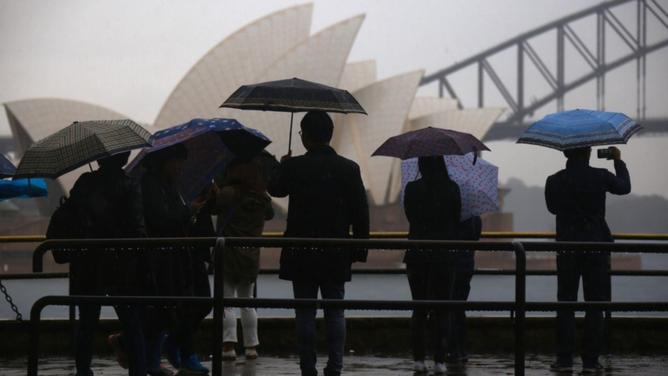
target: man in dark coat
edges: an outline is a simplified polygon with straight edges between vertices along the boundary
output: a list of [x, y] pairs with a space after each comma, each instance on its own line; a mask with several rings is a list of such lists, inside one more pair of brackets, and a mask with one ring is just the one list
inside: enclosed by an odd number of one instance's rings
[[[130, 151], [98, 160], [99, 170], [81, 175], [74, 185], [70, 193], [70, 201], [75, 205], [83, 236], [87, 238], [129, 238], [146, 236], [141, 197], [137, 184], [127, 176], [122, 168], [128, 160]], [[73, 256], [70, 267], [73, 295], [104, 295], [108, 294], [135, 295], [139, 294], [146, 288], [142, 266], [144, 262], [143, 255], [95, 248]], [[90, 304], [79, 305], [79, 316], [76, 339], [76, 363], [77, 375], [92, 375], [91, 365], [93, 336], [99, 320], [101, 306]], [[115, 309], [127, 335], [127, 346], [133, 356], [130, 360], [130, 375], [145, 375], [142, 335], [140, 328], [141, 323], [137, 307], [119, 306]]]
[[[618, 148], [611, 147], [616, 175], [604, 169], [589, 167], [590, 148], [571, 149], [564, 152], [567, 159], [566, 168], [549, 177], [546, 182], [545, 193], [546, 203], [549, 211], [556, 216], [556, 241], [601, 242], [612, 242], [613, 238], [605, 219], [605, 201], [607, 192], [619, 195], [630, 194], [631, 186], [629, 174]], [[584, 297], [586, 301], [605, 301], [610, 299], [610, 279], [609, 275], [610, 257], [609, 252], [559, 252], [557, 256], [558, 301], [576, 301], [580, 276], [583, 281]], [[602, 310], [586, 310], [583, 344], [583, 372], [597, 372], [602, 366], [597, 362], [602, 346], [603, 330]], [[568, 370], [572, 368], [575, 339], [575, 319], [573, 310], [559, 310], [557, 314], [557, 361], [552, 367], [557, 370]]]
[[[285, 237], [332, 238], [349, 238], [351, 228], [353, 238], [367, 238], [369, 234], [369, 215], [365, 189], [362, 182], [359, 166], [354, 162], [340, 156], [329, 145], [333, 130], [332, 119], [324, 112], [308, 112], [301, 122], [301, 140], [307, 151], [304, 155], [292, 158], [289, 154], [283, 157], [281, 163], [268, 187], [268, 192], [275, 197], [290, 197]], [[362, 250], [338, 249], [302, 249], [284, 248], [281, 254], [280, 265], [280, 278], [293, 281], [294, 298], [316, 298], [319, 289], [323, 298], [332, 299], [344, 299], [344, 283], [351, 280], [351, 264], [356, 261], [366, 261], [366, 252]], [[317, 375], [315, 343], [315, 309], [296, 309], [297, 335], [302, 375]], [[337, 375], [341, 374], [345, 335], [345, 321], [343, 309], [325, 309], [329, 357], [324, 375]]]

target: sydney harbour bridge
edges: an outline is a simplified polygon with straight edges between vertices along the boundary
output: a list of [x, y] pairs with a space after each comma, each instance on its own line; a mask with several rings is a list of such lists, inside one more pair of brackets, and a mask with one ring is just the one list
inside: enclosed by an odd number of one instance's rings
[[[627, 81], [635, 84], [635, 88], [628, 88], [622, 94], [635, 101], [635, 113], [628, 113], [643, 125], [645, 134], [668, 132], [668, 102], [664, 108], [653, 110], [663, 112], [661, 117], [647, 118], [647, 81], [653, 79], [648, 74], [647, 63], [654, 53], [668, 46], [668, 15], [666, 4], [661, 5], [658, 0], [613, 0], [596, 5], [530, 30], [461, 61], [425, 76], [420, 85], [437, 85], [438, 95], [459, 99], [459, 106], [486, 106], [486, 97], [493, 91], [502, 98], [502, 103], [494, 103], [508, 108], [506, 115], [495, 124], [486, 136], [487, 140], [510, 138], [516, 138], [527, 125], [527, 121], [536, 112], [556, 102], [556, 111], [564, 110], [564, 99], [573, 91], [587, 85], [595, 85], [596, 109], [606, 110], [606, 95], [620, 95], [619, 90], [608, 90], [605, 77], [615, 70], [628, 64], [635, 64], [634, 77], [623, 77]], [[527, 83], [538, 78], [549, 89], [540, 93], [533, 92]], [[508, 59], [494, 63], [495, 57], [514, 54], [513, 64], [509, 70]], [[571, 78], [566, 68], [579, 63], [578, 74]], [[461, 97], [461, 92], [474, 93], [472, 103], [466, 103]], [[533, 48], [538, 40], [543, 48], [548, 40], [553, 43], [551, 50]], [[455, 84], [457, 76], [475, 75], [475, 79], [460, 80]], [[613, 48], [620, 51], [611, 59], [606, 52]], [[663, 74], [668, 75], [668, 64], [660, 68]], [[584, 34], [581, 30], [586, 28], [595, 32]]]

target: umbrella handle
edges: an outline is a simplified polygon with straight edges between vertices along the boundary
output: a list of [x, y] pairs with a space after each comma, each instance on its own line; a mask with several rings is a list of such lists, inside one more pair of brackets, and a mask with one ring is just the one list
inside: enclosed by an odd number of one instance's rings
[[294, 112], [291, 112], [290, 126], [289, 139], [288, 151], [288, 155], [291, 155], [291, 144], [293, 129], [293, 120]]

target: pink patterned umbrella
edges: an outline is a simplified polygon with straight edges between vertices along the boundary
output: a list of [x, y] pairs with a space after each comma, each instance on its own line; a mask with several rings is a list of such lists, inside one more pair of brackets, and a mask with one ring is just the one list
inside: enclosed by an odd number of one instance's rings
[[[498, 167], [484, 160], [478, 158], [477, 162], [473, 164], [474, 157], [473, 152], [465, 155], [446, 155], [444, 158], [450, 178], [459, 185], [462, 205], [460, 219], [464, 220], [477, 215], [498, 210]], [[402, 201], [405, 188], [408, 182], [421, 178], [416, 157], [402, 161]]]

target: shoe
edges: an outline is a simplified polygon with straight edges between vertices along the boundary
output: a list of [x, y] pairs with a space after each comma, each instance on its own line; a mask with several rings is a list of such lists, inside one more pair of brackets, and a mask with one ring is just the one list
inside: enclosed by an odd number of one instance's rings
[[258, 354], [256, 348], [254, 347], [250, 347], [252, 348], [246, 348], [245, 351], [245, 356], [246, 360], [254, 360], [258, 358]]
[[181, 368], [181, 360], [179, 348], [172, 336], [167, 336], [164, 342], [163, 346], [163, 350], [169, 363], [171, 364], [171, 366], [177, 369]]
[[427, 367], [424, 361], [416, 361], [415, 360], [413, 369], [415, 374], [427, 373], [428, 371]]
[[597, 363], [591, 364], [583, 365], [582, 374], [599, 374], [603, 372], [604, 368], [600, 363], [596, 362]]
[[572, 363], [569, 363], [557, 361], [557, 362], [551, 364], [550, 366], [550, 370], [554, 372], [572, 372], [573, 368]]
[[446, 374], [447, 371], [445, 363], [436, 363], [434, 364], [434, 368], [433, 370], [435, 375], [442, 375]]
[[116, 360], [120, 366], [124, 369], [129, 369], [129, 362], [127, 353], [124, 350], [121, 343], [121, 333], [115, 333], [107, 336], [107, 343], [112, 349], [115, 354]]
[[147, 374], [151, 376], [175, 376], [175, 373], [170, 369], [165, 366], [165, 365], [161, 364], [159, 368], [155, 370], [147, 370]]
[[223, 351], [222, 356], [222, 360], [225, 361], [232, 361], [236, 360], [236, 353], [234, 349], [230, 349], [232, 350]]
[[179, 371], [178, 375], [203, 375], [209, 373], [209, 369], [203, 366], [200, 361], [197, 355], [193, 354], [187, 358], [182, 361], [182, 365]]

